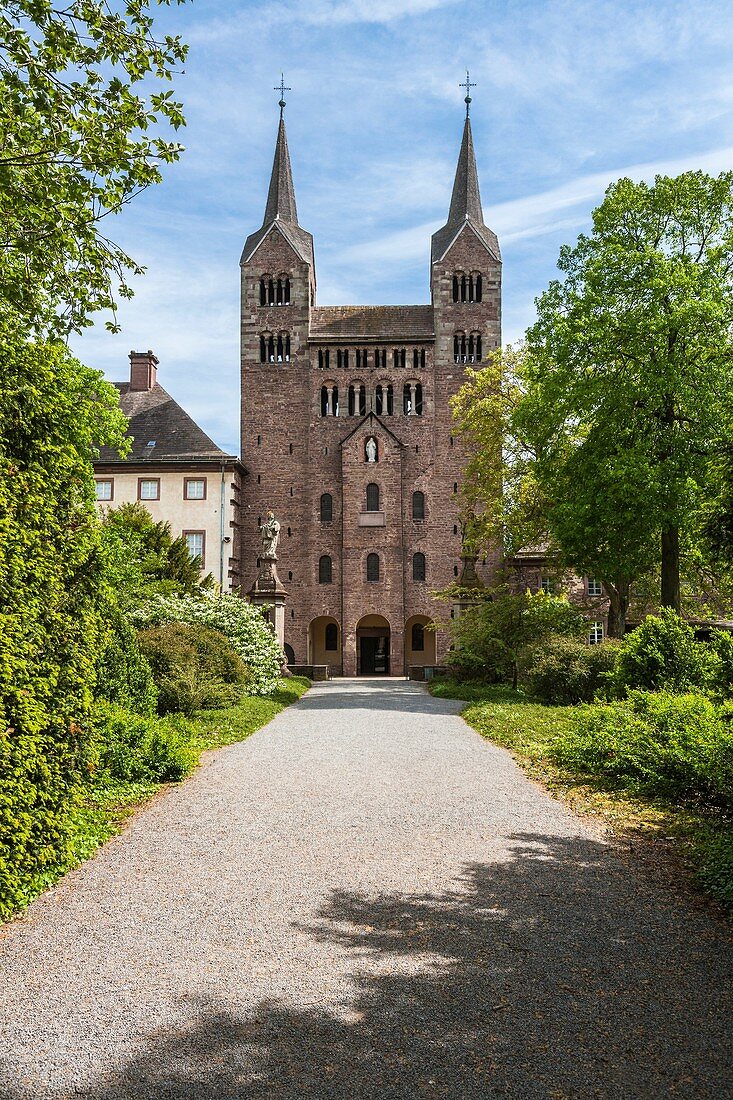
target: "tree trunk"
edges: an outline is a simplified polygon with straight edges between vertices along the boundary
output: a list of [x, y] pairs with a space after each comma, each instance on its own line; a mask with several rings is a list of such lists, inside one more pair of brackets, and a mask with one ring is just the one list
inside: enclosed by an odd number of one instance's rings
[[677, 613], [681, 614], [679, 534], [679, 527], [670, 525], [662, 530], [661, 539], [661, 606], [674, 609]]
[[623, 639], [625, 633], [626, 617], [630, 600], [630, 583], [625, 580], [614, 585], [605, 581], [605, 586], [609, 599], [608, 624], [607, 634], [609, 638]]

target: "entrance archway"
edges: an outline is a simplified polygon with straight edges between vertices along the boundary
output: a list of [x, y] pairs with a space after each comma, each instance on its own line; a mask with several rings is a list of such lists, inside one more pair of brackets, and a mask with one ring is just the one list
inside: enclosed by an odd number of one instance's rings
[[308, 631], [308, 650], [309, 658], [308, 663], [314, 665], [330, 665], [339, 667], [341, 663], [340, 649], [341, 645], [339, 625], [336, 619], [330, 616], [319, 616], [311, 621]]
[[356, 631], [357, 649], [357, 675], [390, 675], [390, 629], [389, 622], [383, 617], [379, 615], [366, 615], [358, 622]]
[[404, 638], [406, 671], [412, 666], [434, 666], [436, 662], [436, 638], [435, 631], [429, 628], [431, 624], [430, 618], [424, 615], [415, 615], [408, 619], [405, 625], [405, 633]]

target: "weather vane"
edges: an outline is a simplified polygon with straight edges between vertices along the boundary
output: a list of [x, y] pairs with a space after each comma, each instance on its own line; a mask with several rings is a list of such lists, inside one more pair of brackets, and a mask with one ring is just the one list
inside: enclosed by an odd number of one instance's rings
[[470, 106], [472, 99], [470, 93], [470, 88], [476, 87], [475, 83], [470, 82], [469, 70], [466, 70], [466, 81], [459, 84], [460, 87], [465, 88], [466, 92], [465, 100], [466, 106], [466, 117], [469, 118]]
[[281, 83], [279, 86], [275, 86], [273, 90], [280, 92], [280, 99], [279, 103], [280, 111], [280, 118], [283, 119], [283, 111], [286, 104], [284, 97], [285, 91], [290, 91], [292, 89], [284, 85], [284, 74], [281, 72]]

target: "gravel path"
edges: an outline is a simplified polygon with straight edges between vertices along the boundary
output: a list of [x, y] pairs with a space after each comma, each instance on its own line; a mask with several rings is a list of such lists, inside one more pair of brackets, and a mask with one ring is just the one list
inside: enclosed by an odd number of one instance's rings
[[484, 742], [456, 716], [459, 704], [431, 699], [419, 686], [394, 680], [321, 683], [249, 740], [211, 755], [191, 779], [158, 798], [137, 815], [128, 829], [0, 933], [0, 976], [4, 993], [0, 1034], [0, 1097], [17, 1100], [69, 1097], [282, 1100], [417, 1098], [722, 1097], [733, 1095], [730, 1029], [730, 939], [714, 920], [631, 873], [592, 830], [524, 778], [507, 753]]

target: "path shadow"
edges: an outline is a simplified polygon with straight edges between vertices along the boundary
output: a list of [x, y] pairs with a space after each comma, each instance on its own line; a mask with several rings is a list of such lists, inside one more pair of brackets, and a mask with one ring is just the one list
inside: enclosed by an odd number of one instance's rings
[[468, 865], [453, 889], [440, 896], [333, 894], [307, 931], [317, 939], [354, 954], [353, 995], [343, 1012], [262, 1001], [250, 1015], [204, 1004], [190, 1005], [190, 1016], [179, 1032], [155, 1031], [138, 1057], [90, 1089], [73, 1094], [92, 1100], [128, 1100], [152, 1097], [179, 1100], [376, 1100], [520, 1098], [705, 1098], [731, 1095], [729, 942], [723, 929], [697, 913], [645, 892], [604, 845], [589, 840], [516, 834], [505, 862]]
[[403, 680], [389, 681], [359, 681], [358, 688], [353, 680], [341, 684], [335, 679], [319, 690], [308, 692], [298, 703], [299, 710], [340, 711], [347, 709], [362, 709], [371, 712], [383, 711], [408, 714], [457, 715], [465, 706], [463, 702], [432, 697], [422, 686]]

